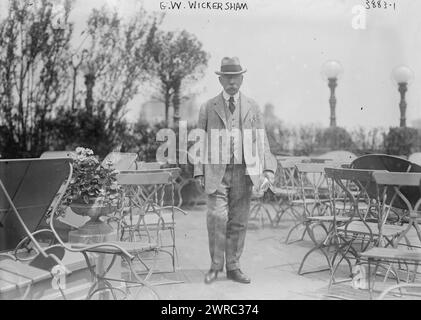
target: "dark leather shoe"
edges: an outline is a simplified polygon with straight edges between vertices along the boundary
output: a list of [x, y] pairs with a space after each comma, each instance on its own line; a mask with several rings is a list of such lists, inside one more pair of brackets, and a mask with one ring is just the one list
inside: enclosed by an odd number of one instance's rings
[[227, 278], [234, 281], [241, 283], [247, 284], [251, 283], [251, 279], [249, 278], [244, 274], [242, 272], [240, 269], [236, 269], [238, 270], [228, 271], [227, 272]]
[[213, 282], [217, 279], [218, 273], [220, 271], [213, 270], [209, 270], [205, 277], [205, 280], [204, 280], [206, 284], [209, 284]]

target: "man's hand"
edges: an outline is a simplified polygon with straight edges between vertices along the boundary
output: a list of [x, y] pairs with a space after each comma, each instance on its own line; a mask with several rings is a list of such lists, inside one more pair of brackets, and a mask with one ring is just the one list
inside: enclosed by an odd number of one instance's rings
[[273, 172], [271, 171], [266, 171], [265, 170], [264, 175], [268, 180], [271, 183], [269, 184], [274, 184], [275, 180], [275, 176]]
[[195, 179], [196, 181], [202, 189], [205, 189], [204, 180], [204, 176], [202, 175], [200, 176], [196, 176]]
[[275, 179], [273, 172], [269, 171], [265, 171], [263, 175], [263, 178], [259, 188], [261, 192], [266, 192], [269, 188], [269, 187], [273, 185]]

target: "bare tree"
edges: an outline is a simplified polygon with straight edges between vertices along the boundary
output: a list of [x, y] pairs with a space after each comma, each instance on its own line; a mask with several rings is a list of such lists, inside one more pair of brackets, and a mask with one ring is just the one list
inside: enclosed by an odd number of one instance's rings
[[77, 71], [82, 71], [84, 80], [77, 83], [85, 83], [84, 87], [77, 87], [77, 97], [85, 96], [84, 105], [89, 115], [94, 112], [105, 111], [107, 115], [107, 129], [112, 133], [118, 123], [125, 115], [125, 106], [139, 91], [140, 86], [148, 77], [149, 46], [148, 42], [152, 41], [156, 28], [156, 21], [142, 9], [126, 22], [115, 12], [104, 7], [100, 10], [94, 9], [89, 17], [85, 33], [86, 37], [85, 48], [82, 53], [81, 64]]
[[209, 55], [202, 48], [202, 43], [193, 35], [184, 30], [180, 32], [168, 31], [170, 32], [158, 31], [152, 46], [152, 53], [154, 64], [154, 70], [160, 85], [160, 95], [164, 98], [166, 119], [167, 125], [169, 120], [168, 113], [171, 103], [174, 109], [174, 122], [177, 126], [179, 119], [179, 111], [181, 96], [183, 85], [191, 81], [195, 81], [202, 77], [204, 70], [208, 63]]
[[29, 0], [20, 1], [16, 0], [10, 0], [9, 5], [8, 15], [0, 24], [0, 125], [2, 129], [2, 156], [10, 157], [35, 155], [40, 153], [45, 147], [48, 136], [47, 124], [54, 114], [54, 109], [63, 102], [62, 99], [69, 84], [68, 73], [68, 49], [73, 27], [67, 20], [71, 9], [71, 0], [63, 0], [63, 12], [60, 12], [61, 25], [57, 26], [57, 17], [52, 4], [46, 0], [40, 0], [35, 4]]

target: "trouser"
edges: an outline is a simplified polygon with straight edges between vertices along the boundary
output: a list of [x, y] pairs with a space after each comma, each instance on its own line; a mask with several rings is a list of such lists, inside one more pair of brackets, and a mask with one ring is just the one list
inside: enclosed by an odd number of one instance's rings
[[224, 261], [224, 255], [226, 260], [226, 270], [229, 271], [235, 270], [240, 268], [239, 260], [243, 251], [248, 221], [250, 213], [250, 201], [252, 189], [252, 183], [250, 178], [246, 173], [246, 166], [238, 164], [228, 164], [222, 181], [216, 192], [208, 196], [208, 201], [207, 224], [211, 262], [211, 270], [223, 271]]

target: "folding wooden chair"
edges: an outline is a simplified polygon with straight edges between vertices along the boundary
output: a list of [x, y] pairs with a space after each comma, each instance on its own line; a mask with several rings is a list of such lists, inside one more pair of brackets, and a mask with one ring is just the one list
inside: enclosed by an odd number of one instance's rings
[[[388, 293], [397, 289], [402, 293], [402, 288], [420, 288], [419, 284], [414, 283], [416, 276], [417, 267], [421, 262], [421, 254], [419, 250], [412, 250], [416, 247], [420, 247], [421, 241], [420, 215], [421, 199], [420, 185], [421, 179], [421, 173], [374, 172], [373, 176], [380, 189], [381, 209], [381, 225], [385, 222], [388, 215], [392, 207], [397, 206], [401, 208], [403, 203], [410, 214], [408, 223], [402, 226], [403, 230], [393, 241], [389, 247], [376, 247], [366, 251], [361, 254], [362, 257], [368, 260], [368, 278], [370, 297], [372, 298], [377, 271], [381, 263], [386, 263], [390, 264], [386, 274], [385, 281], [389, 272], [393, 271], [398, 285], [387, 288], [378, 298], [383, 299]], [[395, 264], [405, 264], [407, 267], [408, 275], [405, 284], [400, 284], [400, 278], [397, 272], [393, 266]], [[407, 236], [411, 229], [415, 229], [419, 242], [417, 246], [409, 242]], [[410, 278], [410, 273], [408, 265], [414, 265], [413, 279]], [[373, 263], [375, 264], [374, 270], [370, 269]], [[405, 239], [405, 243], [401, 242]]]
[[[304, 256], [299, 267], [298, 272], [300, 275], [328, 270], [332, 271], [334, 261], [331, 257], [331, 247], [332, 237], [335, 233], [337, 226], [348, 219], [337, 214], [337, 209], [332, 203], [338, 201], [343, 201], [343, 196], [334, 189], [332, 189], [332, 185], [328, 183], [326, 171], [331, 170], [335, 167], [339, 167], [343, 164], [328, 161], [324, 163], [309, 163], [297, 164], [296, 166], [299, 173], [301, 190], [300, 194], [301, 200], [296, 202], [302, 206], [302, 223], [305, 227], [301, 240], [307, 232], [314, 245]], [[328, 266], [325, 267], [303, 272], [304, 264], [313, 252], [319, 252], [326, 260]], [[326, 237], [321, 240], [317, 240], [313, 229], [318, 226], [324, 230]], [[290, 232], [297, 227], [295, 225]]]
[[299, 201], [300, 197], [301, 188], [299, 179], [299, 175], [296, 169], [296, 163], [323, 164], [328, 164], [332, 166], [338, 166], [340, 164], [329, 159], [319, 158], [297, 157], [291, 157], [289, 158], [278, 158], [278, 162], [280, 166], [279, 171], [279, 176], [277, 177], [275, 185], [271, 189], [277, 200], [277, 208], [275, 208], [276, 213], [275, 222], [277, 225], [281, 220], [285, 213], [291, 214], [294, 220], [299, 221], [300, 219], [300, 213], [296, 211], [297, 206], [300, 207], [301, 205]]
[[[372, 170], [357, 170], [337, 168], [325, 168], [326, 176], [331, 192], [331, 205], [334, 218], [329, 234], [325, 241], [325, 245], [332, 251], [331, 268], [329, 287], [335, 282], [335, 275], [340, 264], [345, 260], [348, 264], [350, 271], [350, 275], [352, 278], [352, 266], [349, 255], [351, 254], [353, 258], [359, 261], [359, 254], [354, 245], [359, 241], [362, 252], [377, 239], [378, 235], [375, 222], [371, 222], [367, 218], [370, 212], [375, 209], [370, 205], [371, 201], [367, 193], [367, 189], [373, 184], [372, 174]], [[339, 257], [339, 261], [335, 260]]]
[[179, 200], [177, 205], [174, 204], [174, 209], [181, 212], [185, 215], [187, 215], [187, 212], [181, 208], [183, 202], [181, 192], [182, 188], [190, 181], [195, 181], [195, 179], [184, 179], [179, 173], [174, 176], [174, 172], [179, 172], [180, 168], [164, 168], [166, 163], [158, 162], [151, 162], [138, 161], [136, 164], [136, 168], [128, 168], [121, 171], [131, 171], [136, 170], [141, 171], [145, 171], [149, 172], [169, 169], [172, 170], [173, 178], [173, 182], [171, 187], [175, 190], [175, 186], [178, 185], [177, 191]]
[[299, 199], [300, 185], [299, 186], [298, 176], [295, 164], [298, 162], [290, 160], [278, 160], [278, 171], [276, 176], [274, 185], [270, 188], [275, 196], [276, 201], [276, 205], [274, 208], [276, 213], [275, 220], [275, 224], [279, 224], [284, 214], [289, 213], [295, 221], [299, 221], [300, 213], [296, 212], [296, 208], [294, 205], [294, 201]]
[[[326, 174], [333, 184], [341, 188], [344, 192], [347, 198], [332, 203], [335, 216], [340, 209], [347, 213], [341, 217], [348, 217], [348, 220], [344, 221], [336, 222], [329, 241], [334, 253], [332, 260], [332, 270], [329, 285], [329, 290], [334, 283], [341, 282], [335, 280], [335, 275], [342, 261], [347, 261], [350, 271], [350, 278], [342, 281], [347, 281], [351, 280], [352, 274], [352, 265], [349, 259], [355, 259], [357, 265], [363, 264], [365, 252], [373, 248], [392, 246], [394, 242], [400, 235], [404, 233], [405, 227], [391, 223], [392, 222], [389, 218], [391, 210], [390, 202], [384, 202], [381, 196], [381, 190], [373, 176], [378, 173], [386, 173], [386, 171], [346, 169], [326, 169]], [[349, 205], [344, 206], [344, 202]]]
[[[122, 214], [119, 233], [121, 240], [136, 241], [146, 236], [150, 240], [151, 238], [150, 231], [158, 231], [159, 251], [169, 254], [171, 258], [172, 262], [173, 271], [175, 271], [176, 251], [175, 217], [174, 194], [174, 181], [179, 174], [180, 168], [169, 168], [169, 169], [126, 171], [121, 172], [118, 176], [118, 183], [124, 187], [125, 192], [125, 196], [128, 200], [128, 210]], [[163, 231], [170, 231], [171, 243], [167, 245], [163, 243], [161, 233]], [[170, 206], [165, 206], [164, 202], [165, 192], [168, 185], [170, 188]], [[170, 251], [165, 249], [170, 247]]]
[[325, 168], [336, 166], [332, 163], [298, 163], [295, 165], [298, 176], [299, 186], [299, 192], [298, 199], [291, 202], [291, 205], [300, 208], [294, 211], [299, 214], [298, 221], [289, 231], [285, 240], [286, 244], [289, 244], [289, 239], [293, 232], [302, 226], [304, 230], [300, 239], [295, 241], [294, 242], [303, 240], [306, 233], [308, 233], [313, 242], [318, 243], [314, 237], [312, 230], [315, 226], [320, 226], [328, 235], [328, 231], [324, 224], [331, 222], [333, 218], [330, 212], [330, 207], [329, 190], [325, 178]]
[[[59, 189], [69, 174], [69, 159], [22, 159], [20, 160], [0, 160], [0, 252], [14, 250], [10, 253], [1, 253], [0, 258], [5, 259], [0, 261], [0, 296], [10, 294], [16, 290], [26, 289], [21, 299], [35, 298], [35, 293], [30, 289], [34, 283], [53, 277], [54, 267], [58, 265], [66, 272], [66, 268], [61, 261], [64, 255], [64, 249], [59, 245], [54, 244], [54, 240], [48, 245], [41, 245], [37, 238], [41, 235], [52, 237], [51, 230], [39, 228], [40, 223], [45, 217]], [[58, 206], [56, 202], [50, 210], [53, 214]], [[65, 296], [59, 285], [60, 292], [65, 299]]]
[[[384, 154], [370, 154], [358, 158], [354, 160], [351, 164], [351, 168], [357, 169], [378, 170], [385, 170], [391, 172], [406, 172], [421, 173], [421, 166], [411, 162], [403, 158]], [[408, 220], [408, 212], [404, 212], [406, 208], [405, 203], [398, 203], [402, 201], [399, 198], [395, 200], [398, 202], [395, 205], [397, 209], [392, 209], [389, 213], [389, 219], [396, 220], [396, 223], [402, 223]], [[377, 190], [368, 190], [368, 192], [374, 194]]]

